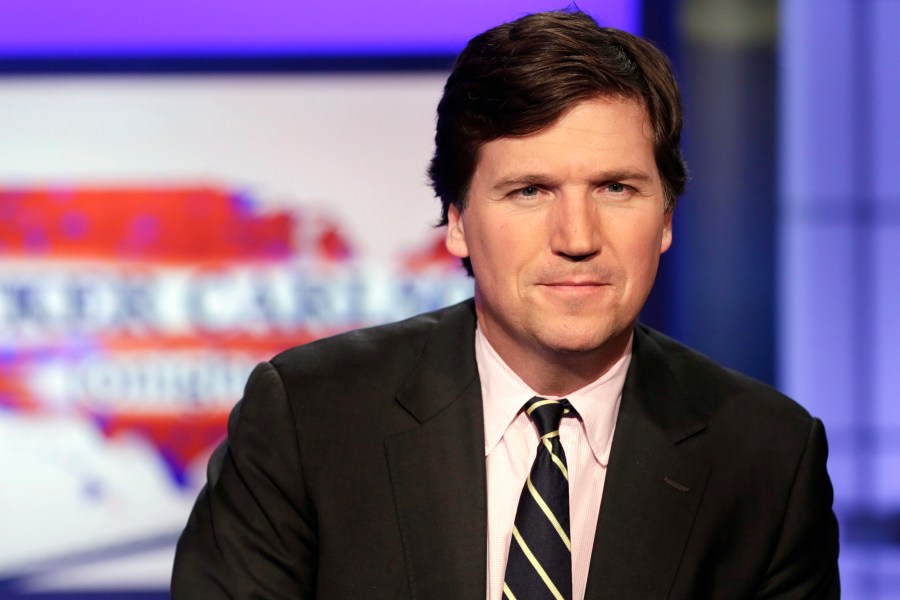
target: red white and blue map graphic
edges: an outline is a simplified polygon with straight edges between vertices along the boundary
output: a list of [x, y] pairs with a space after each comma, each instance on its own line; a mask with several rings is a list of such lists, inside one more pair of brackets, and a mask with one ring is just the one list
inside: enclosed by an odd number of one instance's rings
[[[471, 284], [444, 248], [439, 231], [425, 237], [421, 247], [403, 251], [392, 265], [366, 263], [333, 214], [298, 203], [267, 204], [241, 193], [215, 187], [64, 187], [0, 189], [0, 449], [19, 456], [3, 472], [14, 469], [29, 497], [24, 498], [7, 485], [0, 499], [6, 534], [24, 538], [0, 548], [0, 591], [32, 584], [72, 565], [128, 555], [128, 549], [169, 546], [202, 480], [206, 458], [224, 436], [227, 417], [254, 365], [288, 347], [355, 327], [397, 319], [459, 300], [471, 294]], [[55, 534], [38, 541], [25, 539], [49, 514], [60, 515]], [[54, 483], [44, 496], [42, 484], [29, 480], [50, 474]]]

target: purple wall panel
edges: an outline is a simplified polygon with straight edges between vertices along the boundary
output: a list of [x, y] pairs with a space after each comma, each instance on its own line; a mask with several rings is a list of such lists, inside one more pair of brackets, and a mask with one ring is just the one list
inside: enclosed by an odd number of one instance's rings
[[900, 290], [900, 189], [900, 70], [900, 40], [894, 31], [900, 19], [900, 3], [888, 0], [854, 1], [790, 0], [782, 3], [782, 65], [780, 327], [781, 386], [824, 420], [830, 440], [829, 468], [836, 490], [836, 509], [842, 528], [842, 577], [847, 598], [897, 598], [900, 587], [900, 462]]
[[[781, 40], [781, 131], [782, 172], [781, 181], [782, 197], [787, 200], [784, 209], [791, 213], [805, 209], [812, 203], [820, 208], [823, 203], [846, 203], [858, 184], [851, 177], [854, 124], [847, 116], [853, 111], [853, 89], [848, 85], [855, 67], [853, 54], [849, 51], [854, 31], [846, 25], [851, 18], [853, 2], [849, 0], [835, 0], [824, 3], [797, 1], [782, 3], [784, 28]], [[825, 63], [828, 68], [814, 68]]]
[[876, 202], [893, 214], [893, 223], [897, 222], [900, 209], [900, 191], [900, 136], [900, 76], [896, 75], [900, 59], [900, 43], [897, 38], [897, 27], [900, 22], [900, 2], [881, 0], [873, 3], [873, 9], [871, 13], [872, 47], [871, 59], [874, 76], [872, 80], [872, 129], [875, 135], [873, 141], [874, 180], [873, 184]]

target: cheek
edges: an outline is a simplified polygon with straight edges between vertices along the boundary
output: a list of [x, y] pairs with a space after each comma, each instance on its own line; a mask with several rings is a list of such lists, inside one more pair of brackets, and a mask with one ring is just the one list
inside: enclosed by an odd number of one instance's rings
[[523, 234], [523, 229], [505, 224], [491, 229], [489, 235], [475, 239], [470, 236], [469, 245], [471, 259], [476, 277], [483, 287], [502, 288], [517, 287], [530, 266], [539, 263], [539, 246], [537, 242], [538, 236], [530, 236]]
[[498, 266], [507, 265], [514, 261], [517, 256], [521, 254], [526, 238], [520, 234], [518, 229], [505, 222], [489, 227], [476, 229], [474, 239], [470, 239], [470, 249], [473, 244], [476, 248], [473, 252], [482, 256], [492, 264]]
[[616, 245], [616, 254], [624, 267], [632, 276], [643, 277], [651, 277], [655, 274], [665, 237], [662, 231], [655, 224], [646, 227], [634, 228], [620, 232], [618, 239], [620, 243]]

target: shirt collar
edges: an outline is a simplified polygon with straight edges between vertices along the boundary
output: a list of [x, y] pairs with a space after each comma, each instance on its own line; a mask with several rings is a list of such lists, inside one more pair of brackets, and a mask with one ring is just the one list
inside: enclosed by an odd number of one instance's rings
[[[530, 398], [539, 394], [529, 387], [499, 356], [480, 329], [476, 328], [475, 351], [482, 392], [485, 428], [485, 456], [495, 448], [523, 406]], [[591, 449], [597, 461], [605, 467], [608, 463], [612, 438], [627, 371], [631, 360], [632, 336], [621, 358], [601, 377], [566, 397], [579, 414]]]

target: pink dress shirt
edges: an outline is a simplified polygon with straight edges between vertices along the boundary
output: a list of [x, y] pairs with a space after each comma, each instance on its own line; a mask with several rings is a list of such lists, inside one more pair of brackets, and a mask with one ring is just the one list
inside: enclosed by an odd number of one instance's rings
[[[538, 434], [530, 419], [521, 409], [530, 398], [538, 394], [507, 366], [478, 328], [476, 332], [475, 352], [481, 384], [484, 410], [488, 513], [486, 600], [502, 600], [503, 583], [512, 528], [519, 497], [536, 454]], [[570, 510], [573, 574], [573, 600], [583, 600], [612, 439], [626, 374], [631, 358], [630, 340], [626, 352], [602, 377], [581, 389], [566, 396], [582, 419], [564, 418], [560, 428], [560, 439], [567, 458], [570, 487]]]

